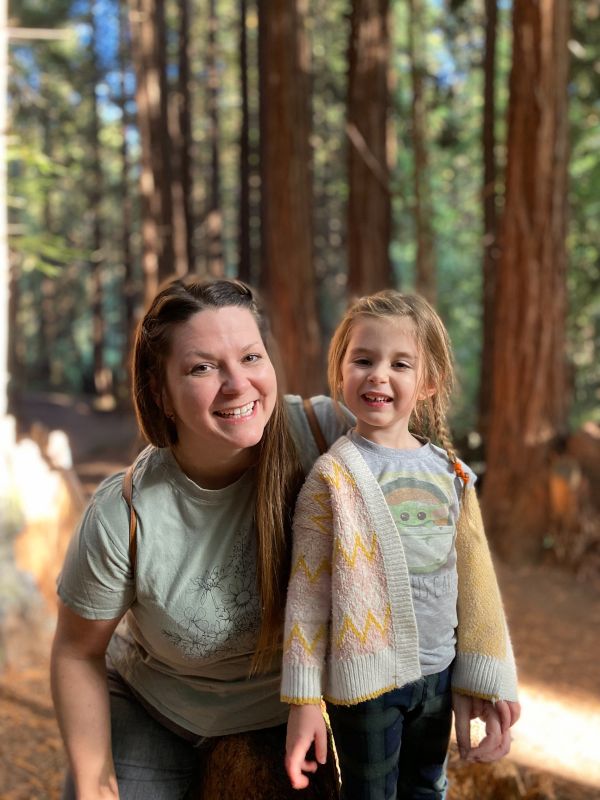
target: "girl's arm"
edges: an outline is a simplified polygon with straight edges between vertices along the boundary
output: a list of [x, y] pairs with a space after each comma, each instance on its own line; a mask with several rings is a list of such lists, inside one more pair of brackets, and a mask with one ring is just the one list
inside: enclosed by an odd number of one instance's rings
[[111, 749], [109, 701], [104, 656], [110, 639], [120, 619], [102, 620], [87, 620], [76, 614], [59, 601], [59, 612], [51, 659], [51, 684], [53, 700], [59, 725], [66, 747], [78, 800], [112, 800], [119, 797]]

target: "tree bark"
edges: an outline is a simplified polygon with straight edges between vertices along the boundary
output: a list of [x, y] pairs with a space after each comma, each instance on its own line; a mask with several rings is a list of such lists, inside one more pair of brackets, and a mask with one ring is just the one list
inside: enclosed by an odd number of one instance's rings
[[166, 56], [166, 33], [164, 0], [132, 0], [130, 7], [130, 24], [133, 56], [136, 75], [136, 100], [141, 146], [140, 192], [142, 215], [142, 261], [144, 277], [144, 291], [146, 303], [150, 302], [160, 282], [174, 271], [170, 145], [167, 105]]
[[311, 173], [309, 87], [309, 56], [304, 28], [305, 0], [260, 0], [259, 9], [262, 222], [262, 285], [269, 302], [275, 335], [280, 347], [288, 391], [302, 394], [322, 391], [324, 383], [320, 362], [321, 347], [317, 317], [316, 283], [312, 247], [312, 178]]
[[129, 41], [127, 21], [127, 0], [119, 0], [119, 55], [120, 89], [118, 101], [121, 113], [122, 138], [121, 143], [121, 178], [122, 230], [123, 288], [123, 331], [122, 374], [126, 378], [120, 387], [122, 396], [128, 396], [130, 354], [136, 320], [136, 304], [138, 293], [136, 285], [131, 236], [132, 232], [132, 201], [129, 183], [130, 177], [130, 159], [128, 141], [128, 131], [129, 117], [127, 109], [126, 73], [127, 69], [127, 54], [129, 50]]
[[239, 198], [239, 255], [238, 274], [239, 278], [247, 282], [251, 282], [250, 206], [250, 122], [248, 66], [247, 0], [240, 0], [239, 13], [240, 32], [239, 37], [239, 61], [241, 105], [240, 145], [240, 160], [239, 173], [240, 177]]
[[175, 270], [176, 274], [183, 275], [194, 271], [192, 180], [192, 163], [191, 152], [192, 148], [190, 74], [189, 50], [190, 10], [190, 0], [178, 0], [179, 20], [178, 63], [177, 88], [170, 99], [170, 128], [172, 167], [173, 237]]
[[93, 358], [93, 381], [95, 393], [99, 398], [112, 393], [112, 374], [106, 365], [104, 357], [105, 331], [103, 278], [104, 259], [103, 246], [103, 235], [101, 221], [102, 212], [101, 207], [104, 182], [100, 150], [100, 123], [97, 96], [96, 92], [101, 78], [98, 66], [96, 13], [98, 13], [98, 3], [93, 3], [90, 10], [90, 23], [92, 35], [90, 44], [91, 98], [92, 103], [90, 125], [91, 167], [89, 198], [89, 211], [92, 223], [91, 292]]
[[219, 79], [217, 65], [217, 37], [218, 21], [216, 7], [216, 0], [209, 0], [208, 42], [207, 51], [207, 72], [208, 76], [207, 93], [207, 104], [209, 123], [209, 137], [211, 157], [211, 173], [210, 178], [209, 201], [205, 221], [207, 228], [207, 273], [215, 278], [224, 275], [224, 260], [222, 236], [223, 218], [223, 210], [221, 204], [221, 178], [219, 144]]
[[483, 268], [482, 323], [483, 339], [480, 370], [479, 407], [479, 431], [486, 442], [492, 393], [493, 323], [494, 294], [499, 251], [497, 239], [497, 195], [496, 186], [497, 172], [495, 152], [496, 139], [495, 132], [496, 107], [495, 96], [497, 17], [497, 0], [485, 0], [484, 100], [482, 138], [484, 174], [483, 179]]
[[422, 19], [420, 0], [409, 0], [409, 16], [408, 33], [412, 91], [411, 118], [411, 134], [413, 146], [414, 182], [414, 212], [416, 247], [415, 272], [415, 289], [434, 305], [437, 296], [432, 222], [433, 214], [430, 192], [428, 148], [426, 140], [427, 116], [423, 82], [425, 70], [423, 62], [423, 46], [421, 33]]
[[501, 251], [496, 287], [493, 371], [494, 378], [484, 491], [484, 504], [487, 527], [500, 554], [513, 560], [537, 556], [551, 525], [549, 486], [552, 460], [565, 438], [567, 422], [567, 408], [564, 354], [565, 345], [567, 176], [567, 105], [569, 0], [515, 0], [513, 21], [514, 49], [510, 86], [506, 196]]
[[387, 156], [387, 127], [389, 44], [388, 20], [389, 0], [353, 0], [352, 6], [349, 57], [348, 110], [347, 118], [349, 199], [348, 204], [348, 290], [351, 295], [360, 295], [373, 292], [391, 285], [391, 271], [389, 252], [391, 221], [391, 205]]

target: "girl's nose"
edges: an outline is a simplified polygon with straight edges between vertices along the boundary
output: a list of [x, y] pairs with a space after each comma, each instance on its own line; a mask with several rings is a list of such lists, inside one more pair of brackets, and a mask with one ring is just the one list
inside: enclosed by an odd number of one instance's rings
[[368, 377], [369, 382], [373, 384], [379, 384], [387, 382], [387, 377], [385, 373], [382, 369], [376, 368], [374, 367], [370, 373]]

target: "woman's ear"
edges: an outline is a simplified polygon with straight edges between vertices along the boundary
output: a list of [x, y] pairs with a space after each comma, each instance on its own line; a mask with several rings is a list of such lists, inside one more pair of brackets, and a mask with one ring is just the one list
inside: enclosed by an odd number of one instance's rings
[[160, 388], [159, 383], [155, 375], [152, 375], [150, 381], [150, 386], [153, 398], [158, 408], [162, 410], [165, 415], [169, 418], [173, 416], [171, 404], [165, 387]]

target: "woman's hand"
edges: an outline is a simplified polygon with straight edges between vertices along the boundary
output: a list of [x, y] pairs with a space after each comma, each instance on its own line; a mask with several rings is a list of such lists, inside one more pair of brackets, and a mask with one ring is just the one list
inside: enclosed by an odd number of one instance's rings
[[[452, 695], [455, 718], [456, 738], [461, 758], [470, 761], [490, 762], [498, 760], [509, 753], [511, 744], [510, 728], [518, 719], [520, 715], [520, 704], [512, 701], [498, 701], [494, 703], [475, 697], [467, 696], [453, 691]], [[471, 747], [471, 719], [480, 718], [485, 724], [485, 736], [476, 747]]]
[[[320, 705], [312, 704], [305, 705], [291, 705], [289, 715], [287, 729], [285, 766], [293, 788], [298, 789], [306, 788], [309, 784], [309, 779], [305, 772], [314, 773], [317, 769], [319, 764], [325, 764], [327, 756], [327, 731]], [[314, 746], [316, 761], [309, 761], [305, 758], [314, 741]]]

